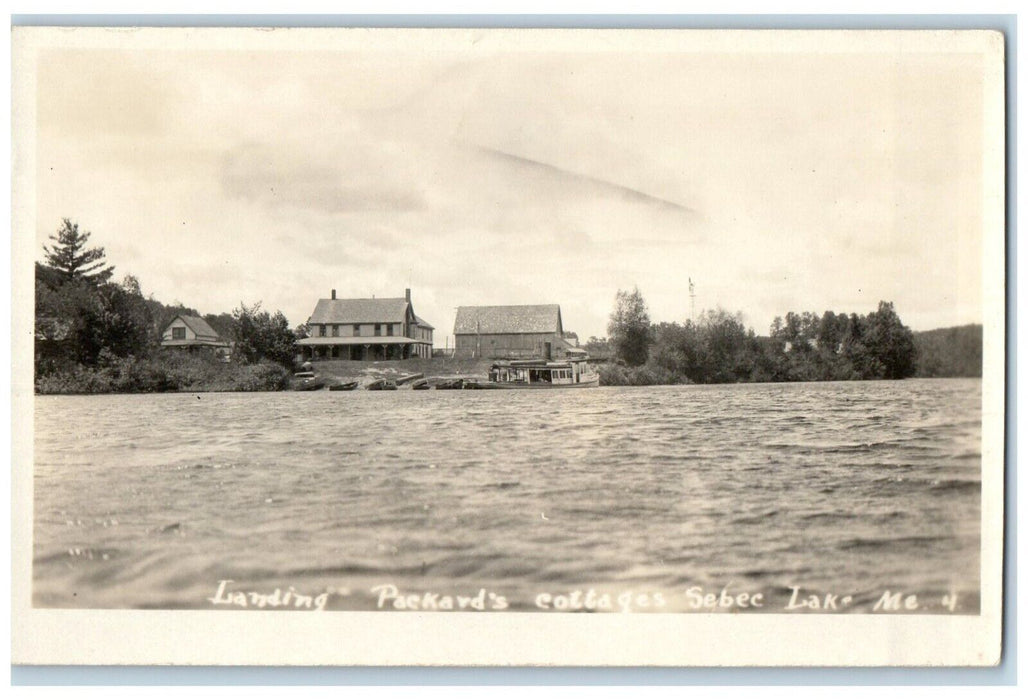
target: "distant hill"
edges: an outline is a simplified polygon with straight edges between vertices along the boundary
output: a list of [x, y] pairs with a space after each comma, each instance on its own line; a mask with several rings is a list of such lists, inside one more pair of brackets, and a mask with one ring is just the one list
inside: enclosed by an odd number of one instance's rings
[[976, 324], [918, 332], [914, 332], [914, 342], [918, 353], [916, 377], [982, 377], [982, 326]]

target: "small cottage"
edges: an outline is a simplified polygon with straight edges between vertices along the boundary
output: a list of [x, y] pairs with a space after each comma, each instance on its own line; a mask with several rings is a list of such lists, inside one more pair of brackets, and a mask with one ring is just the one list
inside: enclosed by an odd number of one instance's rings
[[208, 351], [218, 355], [226, 356], [231, 351], [231, 342], [221, 337], [203, 318], [197, 316], [177, 315], [164, 330], [162, 334], [161, 347], [184, 348], [191, 352]]

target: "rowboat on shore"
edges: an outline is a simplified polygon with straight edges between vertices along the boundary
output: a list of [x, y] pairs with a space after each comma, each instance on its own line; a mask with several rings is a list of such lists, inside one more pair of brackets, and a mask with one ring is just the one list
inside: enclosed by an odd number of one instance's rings
[[435, 386], [435, 390], [459, 390], [463, 388], [464, 379], [458, 378], [448, 378], [437, 382]]
[[387, 379], [378, 379], [366, 385], [365, 389], [371, 391], [392, 390], [396, 390], [397, 386], [394, 381]]
[[330, 391], [351, 391], [356, 389], [359, 385], [359, 381], [352, 381], [336, 384], [331, 385], [328, 387]]

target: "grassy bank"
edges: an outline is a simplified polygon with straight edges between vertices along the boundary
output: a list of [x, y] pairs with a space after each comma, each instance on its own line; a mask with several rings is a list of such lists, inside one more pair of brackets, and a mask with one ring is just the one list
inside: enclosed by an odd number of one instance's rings
[[222, 363], [213, 358], [171, 351], [161, 353], [153, 358], [111, 358], [95, 368], [72, 363], [51, 369], [36, 377], [35, 388], [36, 394], [92, 394], [115, 393], [278, 391], [287, 387], [290, 373], [278, 364], [265, 362], [250, 365]]

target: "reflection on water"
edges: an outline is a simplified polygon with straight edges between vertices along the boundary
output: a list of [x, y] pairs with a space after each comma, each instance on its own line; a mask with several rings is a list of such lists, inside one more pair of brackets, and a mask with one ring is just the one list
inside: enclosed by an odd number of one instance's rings
[[799, 586], [803, 595], [851, 595], [847, 610], [869, 610], [885, 590], [914, 592], [927, 602], [955, 592], [957, 612], [977, 612], [979, 588], [981, 384], [980, 380], [910, 380], [906, 381], [699, 387], [605, 388], [571, 392], [364, 392], [36, 397], [34, 599], [36, 606], [210, 608], [240, 592], [272, 607], [318, 600], [329, 609], [393, 609], [415, 594], [417, 605], [459, 595], [468, 606], [522, 611], [586, 600], [631, 601], [632, 609], [688, 610], [709, 591], [764, 593], [765, 609], [778, 613]]

